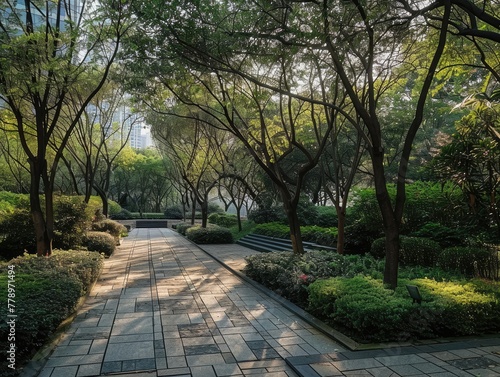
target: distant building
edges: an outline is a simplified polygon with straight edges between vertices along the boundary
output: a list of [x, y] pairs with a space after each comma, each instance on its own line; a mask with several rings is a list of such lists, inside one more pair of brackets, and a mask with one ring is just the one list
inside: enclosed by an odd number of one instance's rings
[[[66, 0], [60, 3], [46, 0], [42, 6], [31, 1], [27, 2], [25, 1], [15, 0], [10, 3], [14, 6], [10, 7], [5, 6], [4, 9], [0, 10], [0, 18], [8, 21], [14, 12], [19, 19], [23, 23], [27, 22], [27, 11], [29, 7], [34, 30], [35, 29], [46, 24], [47, 18], [53, 27], [59, 17], [60, 21], [60, 30], [66, 30], [66, 20], [70, 19], [75, 21], [79, 18], [82, 11], [82, 0]], [[6, 22], [7, 25], [14, 28], [19, 28], [19, 32], [22, 33], [21, 29], [21, 25], [16, 22]]]
[[150, 130], [150, 126], [147, 125], [143, 122], [138, 122], [133, 125], [129, 141], [130, 145], [133, 149], [144, 149], [153, 146]]

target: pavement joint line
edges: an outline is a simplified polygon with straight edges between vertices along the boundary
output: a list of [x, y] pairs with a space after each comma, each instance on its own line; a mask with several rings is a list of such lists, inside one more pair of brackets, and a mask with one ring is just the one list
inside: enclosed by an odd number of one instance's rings
[[[386, 369], [404, 375], [420, 372], [419, 367], [423, 368], [420, 375], [429, 376], [442, 371], [455, 376], [476, 374], [476, 370], [488, 376], [500, 376], [500, 368], [473, 369], [458, 367], [444, 361], [439, 365], [433, 356], [440, 352], [455, 352], [458, 360], [465, 360], [477, 350], [477, 359], [500, 354], [500, 339], [497, 335], [490, 338], [451, 340], [442, 340], [414, 344], [410, 347], [396, 344], [391, 349], [385, 344], [379, 345], [385, 348], [327, 351], [332, 345], [324, 338], [318, 338], [320, 347], [314, 354], [306, 350], [302, 357], [301, 344], [296, 344], [294, 340], [279, 335], [289, 329], [293, 333], [297, 328], [290, 325], [291, 320], [310, 330], [316, 329], [317, 333], [312, 333], [312, 337], [327, 335], [286, 305], [287, 301], [229, 266], [241, 266], [241, 257], [248, 254], [242, 251], [234, 249], [234, 264], [222, 262], [227, 254], [217, 257], [183, 237], [174, 235], [173, 231], [165, 229], [147, 230], [130, 238], [130, 252], [120, 256], [109, 266], [108, 270], [118, 267], [117, 274], [122, 274], [127, 269], [126, 276], [118, 284], [122, 286], [122, 293], [117, 300], [124, 298], [126, 302], [131, 296], [123, 297], [125, 289], [129, 281], [142, 288], [144, 277], [149, 271], [150, 295], [144, 302], [152, 300], [151, 316], [147, 316], [137, 305], [140, 295], [135, 298], [135, 315], [127, 311], [118, 314], [118, 302], [113, 312], [113, 324], [110, 328], [110, 335], [113, 330], [116, 318], [137, 318], [141, 324], [144, 318], [151, 318], [153, 326], [153, 346], [154, 355], [149, 359], [120, 360], [121, 369], [110, 367], [107, 373], [103, 374], [104, 356], [101, 365], [95, 364], [102, 375], [117, 376], [149, 375], [153, 377], [173, 374], [175, 368], [183, 367], [185, 377], [197, 375], [212, 362], [222, 362], [221, 372], [233, 364], [238, 365], [241, 371], [261, 368], [265, 368], [260, 375], [274, 374], [282, 376], [295, 376], [294, 372], [303, 377], [319, 376], [314, 367], [324, 370], [318, 365], [323, 362], [336, 363], [347, 368], [340, 374], [345, 376], [372, 372], [369, 365], [383, 364]], [[232, 339], [242, 360], [235, 359], [230, 352], [219, 354], [206, 353], [181, 356], [184, 362], [176, 356], [172, 357], [172, 366], [167, 356], [160, 360], [156, 351], [162, 348], [155, 342], [161, 340], [165, 350], [169, 340], [163, 332], [166, 318], [162, 318], [162, 314], [173, 314], [160, 304], [160, 297], [165, 296], [156, 282], [170, 276], [177, 291], [172, 297], [182, 295], [183, 286], [194, 288], [193, 297], [197, 308], [191, 309], [201, 316], [210, 329], [225, 330], [217, 326], [215, 322], [207, 323], [211, 316], [207, 317], [206, 313], [225, 314], [229, 320], [239, 322], [245, 317], [250, 323], [233, 323], [234, 331], [229, 328], [221, 334], [213, 335], [216, 345], [225, 346], [224, 336]], [[275, 337], [268, 335], [263, 337], [267, 343], [275, 339], [289, 339], [282, 341], [290, 352], [274, 345], [268, 349], [278, 351], [280, 358], [250, 360], [244, 361], [243, 359], [252, 344], [250, 339], [262, 341], [262, 337], [256, 333], [244, 335], [249, 326], [258, 331], [256, 321], [258, 317], [266, 323], [277, 325]], [[66, 367], [59, 366], [42, 371], [43, 376], [60, 375]], [[125, 367], [144, 360], [148, 361], [146, 365], [136, 366], [138, 370], [129, 370]], [[162, 261], [164, 256], [166, 265], [176, 264], [174, 274], [170, 274]], [[92, 296], [97, 300], [106, 303], [110, 296], [104, 295], [104, 299], [100, 294]], [[193, 351], [202, 350], [203, 344], [198, 345], [193, 341]], [[350, 369], [359, 362], [367, 367]], [[105, 349], [109, 347], [111, 338], [108, 336]], [[424, 364], [436, 367], [433, 372], [428, 368]], [[296, 333], [296, 341], [303, 337], [300, 333]], [[226, 273], [218, 265], [224, 267], [233, 277]], [[259, 334], [268, 334], [263, 327]], [[235, 294], [230, 298], [232, 284]], [[202, 362], [198, 362], [197, 357], [203, 357]], [[201, 297], [206, 297], [210, 300], [206, 302]], [[236, 336], [241, 334], [242, 342]], [[152, 258], [160, 258], [160, 263]], [[99, 310], [102, 316], [105, 311]], [[321, 376], [332, 375], [321, 373]], [[222, 355], [222, 359], [214, 355]], [[195, 327], [197, 322], [191, 322]], [[227, 280], [231, 280], [229, 286]], [[241, 308], [236, 302], [240, 302]]]

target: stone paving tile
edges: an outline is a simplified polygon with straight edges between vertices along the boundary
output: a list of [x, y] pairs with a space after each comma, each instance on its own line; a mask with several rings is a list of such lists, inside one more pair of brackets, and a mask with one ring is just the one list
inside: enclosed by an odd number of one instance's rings
[[[480, 373], [481, 377], [500, 376], [500, 339], [469, 340], [462, 342], [435, 344], [429, 342], [413, 347], [399, 347], [375, 351], [348, 351], [337, 343], [332, 341], [299, 317], [222, 266], [205, 252], [170, 230], [162, 229], [137, 229], [132, 231], [112, 257], [106, 260], [103, 273], [69, 329], [37, 377], [83, 377], [109, 374], [142, 377], [179, 376], [223, 377], [228, 376], [265, 376], [269, 377], [300, 376], [358, 376], [367, 375], [381, 377], [412, 376], [469, 376]], [[255, 253], [238, 245], [206, 245], [205, 250], [240, 272], [245, 264], [243, 256]]]

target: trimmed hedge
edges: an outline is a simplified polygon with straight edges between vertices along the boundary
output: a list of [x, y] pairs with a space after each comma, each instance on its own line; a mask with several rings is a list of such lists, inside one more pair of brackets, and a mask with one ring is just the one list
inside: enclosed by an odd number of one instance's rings
[[197, 225], [188, 228], [185, 233], [186, 237], [190, 240], [198, 244], [224, 244], [233, 243], [233, 236], [229, 229], [221, 227], [214, 225], [209, 226], [205, 229], [198, 225]]
[[166, 208], [164, 212], [164, 214], [165, 218], [170, 219], [183, 219], [184, 217], [182, 206], [178, 205], [174, 206], [171, 206]]
[[438, 265], [442, 268], [448, 270], [456, 270], [463, 274], [470, 276], [476, 276], [485, 278], [498, 279], [499, 275], [500, 262], [499, 260], [500, 256], [498, 250], [482, 247], [472, 247], [459, 246], [448, 248], [442, 251], [438, 258]]
[[190, 228], [194, 226], [196, 226], [195, 225], [188, 223], [178, 223], [177, 225], [176, 223], [176, 228], [175, 228], [178, 233], [184, 236], [186, 236], [186, 231]]
[[470, 230], [466, 227], [462, 228], [452, 228], [442, 225], [438, 223], [431, 222], [426, 224], [417, 231], [412, 233], [411, 236], [416, 237], [420, 237], [432, 239], [440, 244], [442, 248], [465, 245], [464, 244], [470, 234]]
[[[436, 265], [438, 256], [441, 251], [440, 245], [436, 242], [427, 238], [415, 237], [400, 236], [400, 261], [402, 265], [411, 266], [417, 266], [432, 267]], [[370, 251], [371, 255], [377, 258], [385, 258], [385, 238], [377, 238], [372, 244]]]
[[237, 225], [238, 221], [237, 216], [233, 214], [219, 213], [214, 213], [210, 215], [209, 214], [208, 219], [209, 223], [217, 225], [222, 227], [229, 228], [233, 226]]
[[103, 253], [107, 256], [111, 256], [116, 248], [116, 241], [114, 237], [108, 233], [104, 232], [95, 231], [91, 231], [86, 233], [84, 237], [83, 246], [85, 246], [88, 251], [92, 251], [96, 252]]
[[[321, 245], [330, 246], [336, 246], [336, 241], [338, 233], [337, 228], [333, 227], [327, 228], [312, 225], [310, 226], [301, 226], [301, 232], [303, 241], [316, 243]], [[259, 224], [254, 228], [254, 233], [272, 237], [290, 239], [290, 229], [288, 225], [281, 224], [281, 223], [274, 222], [272, 223]]]
[[[381, 280], [377, 280], [367, 276], [358, 276], [350, 279], [338, 277], [326, 280], [319, 280], [308, 286], [310, 311], [332, 325], [345, 331], [360, 341], [399, 341], [415, 338], [421, 339], [448, 336], [474, 335], [500, 331], [500, 289], [498, 283], [486, 284], [482, 282], [459, 280], [451, 282], [440, 282], [425, 278], [410, 280], [401, 279], [396, 291], [385, 289]], [[412, 304], [405, 286], [407, 284], [418, 285], [423, 298], [422, 305]]]
[[[97, 279], [102, 270], [103, 264], [103, 256], [96, 253], [81, 251], [66, 251], [54, 250], [52, 256], [42, 258], [31, 255], [25, 255], [14, 259], [7, 263], [1, 263], [0, 267], [5, 273], [0, 274], [0, 284], [4, 291], [0, 298], [0, 314], [3, 318], [7, 318], [7, 292], [8, 266], [14, 266], [15, 275], [16, 335], [16, 367], [20, 366], [31, 358], [36, 351], [44, 344], [57, 328], [61, 322], [73, 313], [80, 297], [86, 293]], [[8, 328], [6, 322], [2, 321], [0, 325], [0, 338], [7, 340]]]
[[336, 276], [352, 277], [361, 274], [381, 278], [384, 267], [384, 262], [369, 256], [343, 255], [334, 252], [322, 251], [312, 251], [301, 255], [296, 255], [291, 252], [279, 252], [256, 254], [247, 257], [244, 271], [247, 276], [273, 290], [293, 302], [303, 306], [307, 305], [307, 297], [306, 286], [318, 279]]
[[92, 223], [91, 228], [92, 231], [104, 232], [108, 233], [115, 238], [116, 243], [118, 244], [121, 237], [127, 234], [127, 228], [122, 224], [116, 221], [110, 219], [106, 219], [96, 222]]

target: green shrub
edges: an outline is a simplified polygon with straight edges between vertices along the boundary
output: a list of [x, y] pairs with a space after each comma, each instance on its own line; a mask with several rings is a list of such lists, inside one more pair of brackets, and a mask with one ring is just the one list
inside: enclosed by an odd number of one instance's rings
[[101, 272], [103, 267], [103, 261], [104, 257], [100, 254], [88, 251], [78, 250], [54, 250], [52, 256], [43, 258], [32, 255], [25, 254], [9, 261], [8, 264], [15, 266], [15, 271], [34, 275], [42, 272], [45, 274], [52, 273], [59, 276], [65, 275], [77, 278], [83, 285], [83, 290], [80, 294], [84, 294], [97, 279]]
[[247, 263], [244, 271], [247, 276], [273, 290], [299, 305], [305, 305], [307, 300], [307, 293], [304, 287], [318, 279], [336, 276], [352, 277], [361, 274], [381, 278], [384, 267], [384, 263], [368, 256], [348, 255], [341, 255], [334, 252], [322, 251], [312, 251], [301, 255], [296, 255], [291, 252], [280, 252], [256, 254], [246, 258]]
[[456, 270], [468, 276], [477, 276], [485, 278], [498, 278], [499, 272], [499, 254], [497, 250], [484, 247], [474, 247], [458, 246], [445, 249], [441, 252], [438, 258], [438, 263], [441, 268], [448, 270]]
[[56, 197], [54, 208], [54, 235], [53, 244], [54, 248], [69, 249], [77, 247], [81, 245], [83, 241], [83, 237], [91, 222], [91, 215], [86, 211], [87, 205], [78, 197], [68, 197], [62, 196], [57, 198]]
[[110, 218], [116, 220], [125, 220], [132, 219], [134, 218], [132, 213], [126, 209], [123, 208], [118, 212], [110, 215]]
[[432, 223], [425, 223], [423, 227], [416, 231], [410, 235], [414, 237], [419, 237], [428, 238], [433, 240], [439, 243], [442, 248], [464, 245], [468, 235], [468, 228], [452, 228], [436, 223], [430, 222]]
[[[0, 314], [3, 318], [7, 318], [7, 294], [8, 264], [15, 271], [16, 319], [16, 364], [21, 365], [32, 357], [33, 353], [41, 347], [64, 319], [73, 312], [80, 296], [86, 293], [98, 277], [102, 269], [103, 263], [103, 257], [97, 253], [78, 251], [66, 251], [54, 250], [51, 257], [40, 258], [33, 255], [25, 255], [14, 259], [7, 263], [0, 264], [0, 268], [6, 273], [0, 274], [0, 286], [4, 287], [3, 293], [0, 297]], [[4, 320], [0, 325], [0, 335], [1, 339], [7, 339], [8, 328]]]
[[248, 214], [248, 219], [253, 222], [257, 224], [269, 223], [276, 222], [281, 222], [285, 221], [283, 210], [281, 207], [274, 206], [272, 207], [265, 207], [252, 210]]
[[375, 227], [367, 224], [363, 222], [355, 222], [345, 227], [345, 242], [344, 246], [347, 253], [352, 254], [364, 254], [370, 252], [371, 246], [374, 241], [375, 240], [383, 236], [383, 231], [380, 226]]
[[322, 227], [332, 227], [337, 226], [338, 219], [335, 207], [329, 206], [317, 206], [316, 209], [317, 214], [316, 215], [316, 221], [315, 225]]
[[7, 260], [23, 254], [26, 251], [30, 253], [36, 253], [36, 238], [34, 232], [34, 227], [31, 215], [27, 209], [17, 209], [12, 213], [4, 216], [2, 221], [0, 223], [0, 255], [2, 259]]
[[[382, 281], [363, 276], [357, 276], [349, 279], [337, 278], [316, 281], [308, 287], [309, 297], [309, 310], [334, 326], [345, 330], [360, 341], [400, 341], [412, 338], [432, 338], [436, 337], [479, 334], [498, 331], [500, 327], [499, 297], [500, 291], [498, 284], [487, 287], [467, 281], [440, 282], [430, 279], [400, 280], [398, 287], [395, 291], [385, 289]], [[417, 285], [424, 300], [421, 305], [413, 304], [406, 289], [405, 284]]]
[[[439, 254], [441, 249], [438, 243], [429, 239], [417, 237], [412, 237], [400, 236], [400, 252], [399, 259], [402, 265], [411, 266], [421, 266], [430, 267], [435, 266]], [[381, 258], [385, 257], [385, 238], [379, 238], [374, 241], [370, 250], [371, 255], [377, 258]]]
[[311, 242], [326, 246], [336, 246], [338, 231], [336, 227], [325, 228], [313, 225], [301, 227], [301, 232], [303, 240], [307, 242]]
[[418, 286], [426, 305], [430, 324], [438, 336], [456, 336], [481, 334], [499, 331], [500, 310], [500, 287], [498, 282], [485, 282], [481, 280], [469, 279], [450, 281], [438, 281], [420, 278], [409, 282]]
[[29, 195], [25, 194], [18, 194], [6, 191], [0, 191], [0, 222], [5, 214], [10, 214], [16, 209], [24, 209], [29, 210]]
[[187, 223], [179, 223], [177, 224], [176, 225], [176, 231], [180, 234], [184, 236], [186, 236], [186, 231], [190, 228], [194, 226], [193, 224]]
[[182, 207], [179, 205], [175, 205], [177, 206], [171, 206], [166, 208], [164, 212], [164, 214], [165, 218], [170, 219], [183, 219], [184, 217], [184, 215]]
[[[324, 228], [317, 226], [301, 226], [302, 241], [311, 242], [327, 246], [336, 246], [336, 241], [338, 233], [337, 228], [332, 227], [330, 228]], [[272, 237], [290, 239], [290, 231], [289, 227], [290, 226], [275, 222], [273, 223], [258, 224], [254, 229], [254, 233]]]
[[120, 238], [121, 237], [127, 234], [127, 228], [122, 224], [116, 221], [109, 219], [104, 220], [92, 223], [91, 228], [92, 231], [104, 232], [108, 233], [114, 237], [116, 243], [118, 243]]
[[209, 223], [217, 225], [223, 227], [229, 228], [235, 225], [238, 223], [237, 216], [233, 214], [219, 213], [213, 213], [208, 216], [208, 219]]
[[395, 296], [394, 291], [385, 289], [381, 280], [376, 280], [369, 277], [357, 276], [349, 279], [337, 278], [317, 281], [309, 286], [309, 310], [321, 318], [328, 318], [329, 322], [339, 326], [358, 336], [363, 336], [363, 340], [371, 341], [404, 340], [408, 338], [408, 324], [403, 320], [412, 305], [410, 300]]
[[116, 241], [114, 237], [108, 233], [104, 232], [94, 231], [90, 231], [85, 234], [84, 239], [83, 245], [90, 251], [95, 251], [100, 253], [104, 253], [106, 256], [110, 256], [115, 251], [116, 247]]
[[[91, 217], [80, 197], [59, 196], [54, 198], [54, 223], [53, 248], [71, 249], [82, 245], [83, 240], [83, 236], [90, 223]], [[4, 216], [0, 226], [2, 234], [0, 238], [4, 238], [0, 242], [0, 255], [5, 259], [9, 259], [21, 255], [26, 251], [30, 253], [36, 253], [36, 239], [32, 217], [28, 209], [21, 208], [16, 210], [12, 213]]]
[[190, 240], [198, 244], [222, 244], [233, 243], [233, 238], [232, 234], [229, 229], [213, 225], [206, 228], [202, 228], [201, 226], [194, 226], [187, 229], [186, 233], [186, 237]]
[[[39, 349], [61, 322], [71, 314], [74, 310], [79, 298], [82, 284], [75, 277], [48, 275], [32, 275], [21, 273], [16, 273], [16, 346], [16, 364], [20, 365], [23, 361], [29, 359], [32, 355], [33, 350]], [[6, 321], [2, 321], [0, 325], [0, 335], [3, 339], [7, 339], [8, 330]], [[7, 303], [0, 299], [1, 306], [0, 311], [3, 318], [7, 318]], [[7, 276], [0, 276], [0, 284], [7, 287]]]
[[437, 258], [441, 250], [440, 245], [435, 241], [425, 238], [400, 236], [400, 260], [403, 265], [410, 266], [418, 266], [431, 267], [436, 265]]
[[271, 237], [283, 238], [290, 239], [290, 230], [289, 226], [278, 222], [271, 222], [269, 223], [261, 223], [256, 226], [254, 231], [255, 233]]

